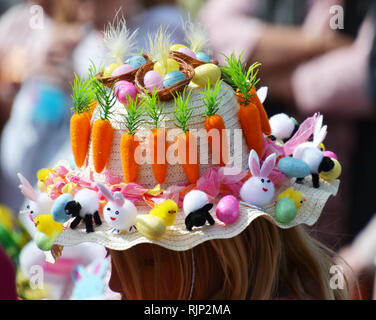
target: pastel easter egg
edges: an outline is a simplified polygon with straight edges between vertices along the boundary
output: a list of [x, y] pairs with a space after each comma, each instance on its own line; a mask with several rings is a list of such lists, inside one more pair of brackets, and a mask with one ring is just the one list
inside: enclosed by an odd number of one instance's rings
[[167, 74], [166, 75], [163, 79], [163, 84], [164, 88], [170, 87], [171, 86], [181, 81], [187, 80], [184, 74], [184, 73], [178, 70], [174, 70], [176, 71], [172, 71]]
[[299, 159], [291, 157], [284, 157], [279, 160], [278, 164], [278, 168], [281, 172], [290, 177], [303, 178], [309, 175], [310, 173], [310, 167], [303, 161]]
[[209, 80], [211, 85], [215, 84], [220, 78], [221, 76], [221, 72], [220, 68], [216, 65], [214, 64], [209, 63], [201, 65], [195, 68], [195, 74], [192, 80], [192, 82], [201, 87], [203, 87], [207, 86]]
[[186, 47], [182, 47], [177, 50], [177, 51], [186, 55], [192, 58], [196, 59], [196, 54], [190, 49]]
[[210, 63], [211, 60], [208, 54], [207, 54], [204, 52], [200, 51], [196, 53], [196, 56], [197, 60], [204, 61], [202, 62]]
[[134, 70], [135, 70], [135, 68], [129, 64], [123, 64], [118, 67], [112, 72], [112, 76], [118, 76], [129, 73], [130, 72]]
[[144, 77], [144, 85], [147, 90], [162, 89], [163, 87], [163, 78], [159, 72], [152, 70], [146, 73]]
[[181, 44], [175, 44], [171, 46], [170, 49], [172, 51], [178, 51], [180, 48], [185, 47], [186, 47], [185, 45]]
[[134, 57], [129, 58], [127, 63], [133, 67], [135, 69], [136, 69], [142, 66], [146, 63], [146, 59], [142, 56], [138, 55], [136, 56], [132, 56]]
[[134, 100], [135, 100], [138, 92], [136, 88], [131, 82], [125, 81], [120, 81], [115, 84], [114, 88], [114, 92], [118, 100], [125, 105], [127, 105], [127, 98], [128, 96]]
[[141, 214], [136, 217], [136, 222], [135, 224], [138, 232], [139, 232], [147, 238], [150, 239], [157, 239], [161, 237], [166, 231], [166, 226], [165, 222], [161, 218], [154, 215], [146, 214]]
[[179, 70], [179, 65], [177, 61], [171, 58], [168, 58], [167, 61], [167, 70], [164, 69], [166, 68], [162, 65], [161, 61], [157, 61], [154, 65], [153, 69], [158, 72], [163, 76], [172, 71]]
[[39, 249], [40, 249], [44, 251], [49, 251], [53, 245], [55, 240], [56, 240], [56, 236], [50, 237], [41, 232], [36, 232], [34, 239], [35, 242]]
[[283, 198], [277, 201], [275, 208], [275, 217], [278, 222], [282, 224], [287, 224], [294, 220], [297, 214], [297, 209], [295, 204], [293, 200], [289, 198]]
[[68, 202], [73, 201], [73, 197], [70, 193], [67, 193], [60, 195], [54, 202], [51, 209], [51, 215], [55, 222], [64, 223], [69, 220], [70, 216], [66, 214], [65, 207]]
[[336, 154], [334, 152], [330, 151], [324, 151], [323, 154], [324, 156], [334, 159], [338, 160], [338, 158]]
[[322, 179], [326, 181], [330, 182], [336, 179], [341, 175], [342, 171], [342, 167], [338, 160], [332, 158], [333, 163], [334, 161], [334, 166], [332, 170], [328, 172], [325, 172], [323, 171], [319, 174]]
[[239, 202], [235, 197], [231, 195], [228, 195], [221, 198], [216, 207], [216, 215], [218, 219], [226, 224], [230, 224], [237, 220], [239, 216]]
[[110, 77], [115, 69], [123, 64], [121, 63], [114, 63], [112, 64], [111, 64], [104, 69], [103, 77]]

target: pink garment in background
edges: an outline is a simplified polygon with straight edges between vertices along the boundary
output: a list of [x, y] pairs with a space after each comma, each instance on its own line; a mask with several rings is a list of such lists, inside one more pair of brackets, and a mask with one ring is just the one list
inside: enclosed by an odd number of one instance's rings
[[17, 300], [18, 298], [16, 288], [15, 270], [12, 262], [8, 256], [5, 253], [2, 247], [0, 245], [0, 300]]

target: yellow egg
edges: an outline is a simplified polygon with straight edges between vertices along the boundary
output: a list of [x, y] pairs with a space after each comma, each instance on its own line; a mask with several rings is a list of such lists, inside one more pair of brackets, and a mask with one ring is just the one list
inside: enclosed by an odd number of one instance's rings
[[336, 159], [332, 158], [331, 159], [333, 162], [334, 160], [334, 168], [329, 172], [322, 172], [320, 173], [320, 177], [324, 180], [330, 182], [336, 179], [341, 175], [342, 171], [342, 167], [341, 165]]
[[147, 214], [141, 214], [137, 216], [135, 226], [136, 224], [137, 231], [149, 239], [156, 239], [161, 237], [166, 231], [166, 225], [164, 221], [159, 217], [153, 215]]
[[179, 70], [179, 65], [177, 61], [171, 58], [168, 58], [167, 61], [167, 70], [165, 70], [165, 66], [162, 65], [161, 61], [157, 61], [154, 65], [154, 70], [158, 72], [163, 76], [172, 71]]
[[171, 46], [170, 49], [172, 51], [176, 51], [181, 48], [183, 47], [187, 47], [185, 45], [181, 44], [175, 44]]
[[121, 63], [114, 63], [110, 65], [105, 68], [104, 71], [103, 76], [106, 77], [110, 77], [115, 69], [121, 65], [123, 64]]
[[209, 80], [211, 85], [215, 84], [220, 78], [221, 76], [221, 72], [220, 68], [216, 65], [214, 64], [209, 63], [201, 65], [195, 68], [195, 74], [192, 80], [193, 83], [201, 87], [205, 87], [208, 83]]

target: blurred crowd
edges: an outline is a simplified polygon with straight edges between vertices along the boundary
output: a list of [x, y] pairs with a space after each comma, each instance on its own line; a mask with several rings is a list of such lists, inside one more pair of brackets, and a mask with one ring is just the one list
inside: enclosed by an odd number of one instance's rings
[[[184, 43], [182, 24], [188, 13], [205, 26], [212, 51], [219, 63], [223, 62], [223, 53], [227, 55], [234, 51], [250, 64], [256, 61], [261, 63], [261, 85], [269, 86], [269, 95], [266, 107], [269, 115], [284, 112], [301, 120], [317, 111], [322, 113], [329, 132], [325, 145], [328, 149], [336, 152], [343, 168], [339, 194], [329, 201], [319, 222], [311, 230], [314, 235], [335, 251], [339, 251], [358, 274], [370, 275], [376, 255], [376, 241], [361, 241], [365, 236], [359, 232], [376, 233], [376, 224], [371, 222], [376, 206], [373, 200], [376, 177], [374, 141], [376, 137], [376, 0], [326, 0], [141, 0], [35, 0], [31, 1], [1, 0], [0, 5], [0, 125], [1, 134], [0, 157], [0, 201], [17, 213], [24, 200], [18, 189], [17, 172], [21, 172], [35, 184], [37, 169], [51, 166], [59, 159], [69, 157], [70, 82], [74, 73], [85, 76], [90, 59], [99, 63], [104, 55], [102, 30], [105, 24], [112, 19], [118, 10], [124, 16], [130, 29], [139, 29], [137, 44], [138, 48], [145, 47], [147, 34], [162, 25], [168, 26], [174, 43]], [[365, 281], [363, 296], [370, 297], [370, 281]]]

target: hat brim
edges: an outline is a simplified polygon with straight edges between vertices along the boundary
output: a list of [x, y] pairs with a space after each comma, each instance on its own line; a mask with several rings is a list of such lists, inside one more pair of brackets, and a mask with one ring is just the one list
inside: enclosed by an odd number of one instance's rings
[[[108, 226], [105, 221], [101, 226], [95, 228], [95, 232], [91, 233], [86, 233], [85, 228], [80, 226], [74, 230], [68, 228], [56, 239], [55, 244], [64, 246], [75, 245], [84, 242], [94, 242], [110, 249], [122, 251], [130, 248], [141, 243], [152, 243], [174, 251], [183, 251], [188, 250], [206, 241], [214, 239], [223, 239], [235, 237], [243, 231], [257, 218], [263, 217], [275, 224], [279, 227], [285, 229], [291, 228], [301, 224], [305, 224], [311, 226], [317, 222], [328, 199], [331, 195], [336, 196], [339, 186], [339, 180], [335, 180], [330, 183], [320, 180], [321, 186], [317, 189], [312, 187], [311, 179], [307, 178], [304, 184], [297, 184], [292, 180], [285, 183], [276, 191], [276, 195], [271, 204], [267, 206], [263, 209], [259, 209], [240, 203], [239, 217], [234, 223], [227, 225], [217, 219], [215, 212], [215, 204], [211, 212], [216, 224], [211, 226], [207, 225], [188, 231], [185, 226], [185, 217], [181, 209], [178, 213], [174, 225], [167, 228], [166, 232], [160, 239], [152, 240], [144, 236], [140, 232], [134, 231], [119, 235], [111, 233]], [[296, 191], [301, 191], [304, 195], [306, 200], [293, 221], [288, 224], [282, 224], [276, 221], [274, 212], [276, 197], [282, 192], [292, 185]], [[146, 207], [138, 207], [140, 214], [147, 214], [151, 208]]]

